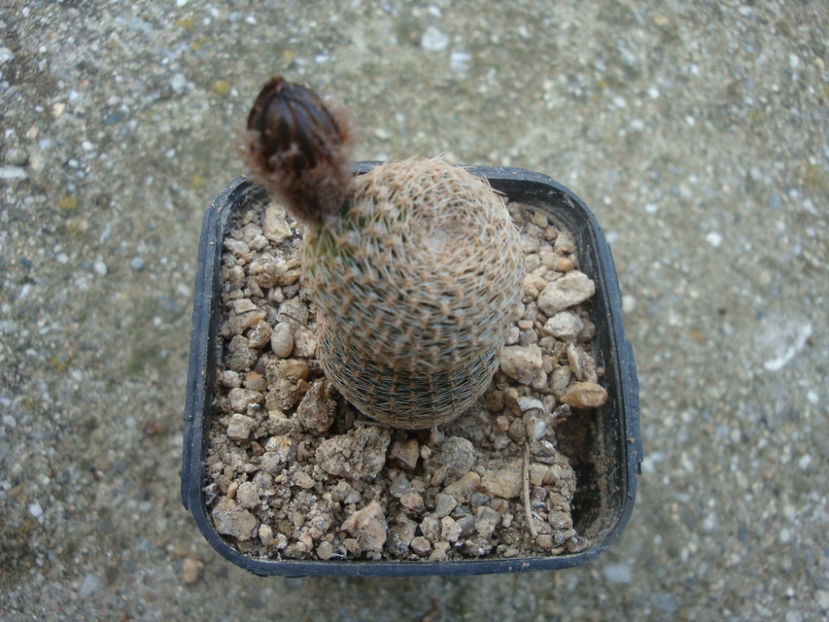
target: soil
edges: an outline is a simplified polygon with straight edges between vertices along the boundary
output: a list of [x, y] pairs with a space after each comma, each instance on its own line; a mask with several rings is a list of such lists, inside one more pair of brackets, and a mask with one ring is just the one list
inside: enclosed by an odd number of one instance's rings
[[607, 399], [591, 350], [595, 330], [584, 304], [594, 292], [594, 284], [579, 268], [573, 235], [550, 222], [545, 212], [519, 203], [508, 206], [522, 237], [527, 272], [522, 302], [491, 386], [474, 408], [449, 423], [430, 430], [414, 431], [390, 429], [358, 413], [326, 381], [315, 359], [317, 314], [303, 286], [298, 255], [302, 229], [278, 206], [271, 203], [234, 215], [224, 241], [221, 337], [224, 345], [206, 461], [208, 508], [216, 529], [244, 555], [264, 559], [348, 559], [433, 560], [546, 556], [577, 552], [591, 545], [587, 536], [576, 532], [573, 519], [576, 472], [557, 441], [557, 427], [570, 418], [582, 417]]

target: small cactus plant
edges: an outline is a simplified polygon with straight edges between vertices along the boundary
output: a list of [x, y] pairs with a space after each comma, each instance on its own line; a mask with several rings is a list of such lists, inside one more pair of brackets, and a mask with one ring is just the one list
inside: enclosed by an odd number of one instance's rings
[[463, 169], [437, 160], [419, 158], [382, 164], [364, 175], [352, 178], [349, 165], [351, 138], [346, 118], [308, 89], [274, 77], [261, 91], [249, 115], [244, 148], [245, 159], [255, 178], [272, 191], [276, 198], [306, 226], [302, 252], [303, 276], [319, 312], [319, 362], [328, 380], [361, 412], [390, 426], [417, 430], [443, 423], [465, 411], [486, 390], [495, 371], [522, 287], [523, 267], [519, 238], [503, 200], [486, 182]]

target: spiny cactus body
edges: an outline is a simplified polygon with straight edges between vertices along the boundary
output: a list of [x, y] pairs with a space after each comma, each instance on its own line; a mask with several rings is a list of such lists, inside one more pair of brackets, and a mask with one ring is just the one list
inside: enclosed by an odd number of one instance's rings
[[418, 159], [383, 164], [355, 180], [353, 194], [343, 215], [330, 227], [310, 227], [305, 236], [303, 262], [312, 297], [324, 318], [318, 357], [327, 376], [352, 404], [368, 415], [397, 427], [420, 428], [443, 422], [464, 411], [482, 394], [494, 373], [520, 290], [523, 274], [518, 236], [502, 199], [483, 181], [463, 169], [436, 160]]
[[[274, 189], [293, 213], [307, 222], [302, 254], [304, 277], [319, 311], [320, 339], [318, 358], [328, 380], [361, 412], [391, 426], [412, 429], [425, 428], [447, 421], [466, 410], [485, 391], [493, 375], [521, 291], [523, 268], [519, 238], [502, 198], [483, 181], [462, 168], [436, 160], [420, 158], [384, 164], [344, 184], [339, 199], [322, 198], [318, 205], [328, 206], [322, 217], [309, 217], [308, 197], [317, 197], [318, 189], [287, 192], [283, 187]], [[303, 145], [322, 145], [319, 156], [303, 157], [300, 163], [314, 162], [312, 167], [276, 175], [297, 185], [337, 176], [324, 170], [333, 166], [323, 155], [338, 150], [337, 132], [320, 123], [305, 125], [312, 130], [306, 138], [290, 138], [303, 130], [294, 126], [286, 139], [286, 130], [271, 142], [286, 153], [303, 152]], [[266, 152], [257, 141], [257, 121], [248, 127], [259, 154]], [[261, 95], [256, 104], [287, 117], [280, 105], [260, 105]], [[275, 174], [258, 177], [272, 185]], [[251, 165], [255, 172], [265, 169], [261, 163]], [[270, 161], [288, 161], [277, 153]], [[340, 208], [335, 211], [330, 206], [338, 199]], [[295, 196], [304, 204], [292, 206]], [[277, 127], [266, 121], [261, 127]]]

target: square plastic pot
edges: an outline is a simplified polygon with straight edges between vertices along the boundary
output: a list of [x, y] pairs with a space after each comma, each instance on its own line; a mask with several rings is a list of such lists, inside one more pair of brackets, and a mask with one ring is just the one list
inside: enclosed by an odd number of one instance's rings
[[[555, 556], [525, 558], [465, 560], [438, 562], [422, 561], [260, 560], [241, 554], [216, 532], [205, 503], [205, 463], [217, 369], [221, 358], [220, 317], [222, 245], [231, 214], [269, 200], [264, 189], [240, 177], [229, 184], [205, 213], [198, 255], [198, 272], [195, 284], [184, 427], [183, 460], [181, 475], [182, 499], [207, 541], [226, 559], [255, 574], [293, 577], [319, 575], [381, 576], [464, 575], [562, 569], [583, 564], [607, 549], [619, 537], [632, 511], [642, 454], [639, 420], [638, 383], [631, 346], [625, 339], [621, 315], [621, 297], [611, 252], [593, 214], [577, 196], [545, 175], [514, 168], [470, 167], [472, 173], [487, 178], [492, 187], [506, 195], [510, 201], [529, 204], [546, 211], [554, 222], [570, 231], [576, 240], [579, 266], [596, 284], [596, 294], [585, 304], [597, 331], [593, 346], [597, 365], [604, 368], [603, 382], [609, 396], [602, 408], [576, 412], [557, 427], [558, 446], [570, 459], [578, 479], [573, 505], [574, 525], [580, 535], [588, 537], [592, 545], [580, 552]], [[377, 162], [359, 162], [354, 165], [355, 175], [369, 171]]]

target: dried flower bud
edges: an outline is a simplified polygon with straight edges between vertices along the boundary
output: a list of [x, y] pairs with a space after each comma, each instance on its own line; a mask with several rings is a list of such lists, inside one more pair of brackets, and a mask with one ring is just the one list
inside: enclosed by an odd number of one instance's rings
[[351, 139], [343, 113], [334, 114], [316, 93], [304, 87], [288, 82], [281, 77], [275, 77], [265, 84], [256, 99], [249, 113], [243, 151], [246, 162], [256, 180], [273, 192], [296, 217], [306, 222], [321, 224], [338, 214], [350, 187], [351, 175], [349, 165]]

